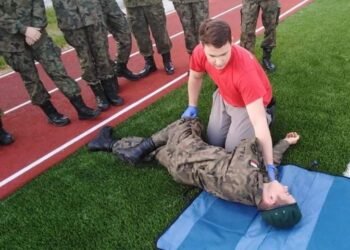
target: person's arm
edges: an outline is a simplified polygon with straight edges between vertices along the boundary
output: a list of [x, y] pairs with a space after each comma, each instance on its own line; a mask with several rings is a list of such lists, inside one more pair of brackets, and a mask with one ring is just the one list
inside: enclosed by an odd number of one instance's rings
[[281, 163], [283, 156], [283, 155], [290, 146], [296, 144], [300, 138], [299, 134], [296, 132], [289, 132], [285, 137], [285, 138], [279, 141], [273, 148], [273, 158], [274, 164], [278, 165]]
[[199, 72], [195, 72], [197, 71], [190, 70], [188, 85], [188, 92], [189, 102], [189, 106], [197, 106], [198, 104], [198, 100], [202, 85], [203, 78], [203, 74], [205, 73]]
[[40, 28], [44, 28], [47, 26], [47, 22], [46, 13], [44, 2], [43, 0], [32, 0], [32, 11], [31, 26], [33, 27]]
[[183, 119], [185, 117], [197, 117], [198, 115], [198, 107], [197, 109], [199, 95], [201, 90], [203, 78], [204, 73], [200, 72], [197, 72], [193, 70], [190, 70], [189, 78], [188, 83], [188, 92], [189, 104], [187, 108], [182, 115]]
[[265, 165], [273, 164], [273, 158], [272, 141], [271, 136], [266, 117], [266, 112], [263, 104], [263, 100], [264, 99], [260, 98], [248, 104], [246, 107], [250, 120], [254, 129], [255, 135], [262, 149], [263, 158], [264, 158]]

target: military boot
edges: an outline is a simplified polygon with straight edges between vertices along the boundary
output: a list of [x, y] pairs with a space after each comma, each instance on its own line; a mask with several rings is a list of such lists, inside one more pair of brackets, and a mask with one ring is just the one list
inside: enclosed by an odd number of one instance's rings
[[100, 131], [98, 135], [95, 139], [90, 142], [89, 142], [87, 146], [89, 151], [104, 151], [111, 152], [114, 144], [117, 140], [112, 138], [112, 127], [106, 126], [100, 130]]
[[93, 92], [95, 96], [97, 105], [99, 109], [100, 109], [103, 111], [107, 110], [110, 106], [109, 102], [104, 92], [104, 90], [101, 84], [100, 83], [93, 85], [89, 85]]
[[151, 73], [157, 70], [157, 69], [153, 56], [147, 56], [149, 57], [145, 57], [145, 65], [143, 70], [139, 72], [138, 76], [143, 77], [147, 76]]
[[117, 79], [118, 78], [112, 78], [104, 80], [101, 81], [102, 87], [103, 85], [104, 92], [109, 102], [113, 105], [118, 106], [123, 105], [124, 101], [121, 97], [117, 95], [117, 94], [119, 87]]
[[71, 104], [73, 105], [76, 110], [78, 114], [78, 118], [81, 120], [87, 120], [96, 118], [101, 112], [99, 109], [95, 110], [92, 109], [86, 106], [86, 105], [83, 101], [82, 97], [79, 95], [71, 98], [70, 99]]
[[6, 131], [4, 130], [1, 118], [0, 119], [0, 145], [6, 145], [10, 144], [14, 142], [14, 140], [13, 136]]
[[48, 118], [48, 122], [56, 126], [64, 126], [70, 123], [70, 119], [67, 117], [59, 113], [58, 112], [51, 102], [50, 100], [49, 100], [44, 103], [40, 105], [39, 106], [47, 116]]
[[115, 71], [117, 76], [120, 77], [124, 77], [129, 80], [134, 81], [140, 79], [140, 75], [132, 72], [128, 69], [126, 63], [122, 63], [116, 62], [115, 65]]
[[272, 73], [276, 70], [276, 66], [271, 62], [271, 57], [272, 49], [270, 48], [263, 48], [263, 53], [262, 64], [264, 68], [268, 73]]
[[117, 152], [118, 156], [122, 159], [120, 160], [126, 161], [134, 165], [138, 163], [147, 155], [152, 152], [156, 149], [155, 145], [151, 138], [147, 138], [143, 140], [142, 139], [141, 143], [136, 146], [128, 148], [122, 149], [118, 149]]
[[164, 67], [165, 70], [168, 75], [170, 75], [174, 73], [174, 68], [173, 64], [171, 60], [171, 56], [169, 51], [168, 53], [162, 54], [163, 61]]

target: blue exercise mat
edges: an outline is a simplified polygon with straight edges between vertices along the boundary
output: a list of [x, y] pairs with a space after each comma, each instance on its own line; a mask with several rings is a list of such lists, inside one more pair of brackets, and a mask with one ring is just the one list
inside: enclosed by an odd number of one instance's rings
[[276, 229], [264, 223], [256, 208], [232, 202], [228, 202], [203, 192], [192, 203], [166, 231], [158, 240], [157, 245], [158, 249], [187, 249], [191, 250], [202, 249], [214, 250], [251, 249], [272, 250], [289, 249], [296, 250], [309, 249], [322, 250], [343, 249], [350, 250], [350, 180], [344, 177], [334, 176], [316, 172], [312, 172], [293, 165], [280, 167], [281, 177], [281, 182], [288, 186], [291, 193], [297, 200], [303, 215], [302, 219], [293, 229]]

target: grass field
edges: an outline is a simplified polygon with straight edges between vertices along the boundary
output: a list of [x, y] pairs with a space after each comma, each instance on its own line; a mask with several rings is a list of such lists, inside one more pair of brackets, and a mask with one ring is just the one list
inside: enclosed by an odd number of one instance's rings
[[[190, 202], [198, 194], [199, 190], [175, 183], [163, 168], [154, 162], [146, 163], [136, 168], [123, 163], [111, 154], [105, 153], [88, 153], [85, 147], [39, 177], [0, 204], [0, 249], [154, 249], [157, 238]], [[350, 133], [348, 127], [350, 123], [349, 109], [350, 105], [350, 33], [347, 26], [350, 22], [350, 2], [346, 0], [331, 1], [323, 0], [315, 0], [312, 4], [286, 20], [278, 27], [278, 48], [274, 51], [273, 58], [278, 67], [277, 72], [270, 76], [277, 102], [277, 120], [272, 129], [274, 141], [276, 141], [289, 131], [298, 131], [302, 137], [300, 143], [292, 148], [285, 157], [284, 163], [293, 163], [310, 169], [310, 162], [317, 159], [320, 164], [317, 170], [340, 175], [350, 160]], [[114, 133], [118, 136], [136, 135], [147, 136], [178, 118], [186, 106], [187, 98], [186, 86], [183, 86], [115, 128]], [[200, 104], [200, 118], [207, 121], [214, 86], [206, 78]]]

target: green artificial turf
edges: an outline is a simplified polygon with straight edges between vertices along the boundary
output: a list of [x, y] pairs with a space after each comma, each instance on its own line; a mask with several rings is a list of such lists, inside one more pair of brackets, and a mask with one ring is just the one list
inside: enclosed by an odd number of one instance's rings
[[[199, 192], [197, 189], [175, 183], [163, 168], [155, 162], [145, 163], [137, 167], [122, 163], [114, 155], [102, 152], [88, 153], [85, 146], [77, 152], [36, 179], [2, 202], [0, 206], [0, 249], [154, 249], [157, 238], [171, 223]], [[276, 141], [289, 131], [298, 131], [302, 137], [299, 144], [294, 146], [286, 155], [283, 163], [293, 163], [310, 169], [310, 162], [317, 159], [320, 164], [317, 170], [340, 175], [350, 158], [350, 133], [348, 128], [350, 123], [349, 109], [350, 105], [350, 52], [350, 35], [348, 31], [350, 2], [346, 0], [331, 1], [323, 0], [316, 0], [311, 5], [290, 17], [278, 27], [278, 47], [273, 53], [273, 59], [278, 67], [277, 72], [270, 76], [277, 102], [277, 119], [272, 129], [274, 141]], [[125, 136], [130, 135], [147, 136], [178, 118], [186, 107], [187, 99], [187, 86], [183, 86], [121, 124], [114, 129], [115, 136]], [[200, 101], [200, 117], [206, 122], [210, 110], [212, 93], [215, 87], [206, 79]], [[257, 45], [257, 57], [262, 55]]]

